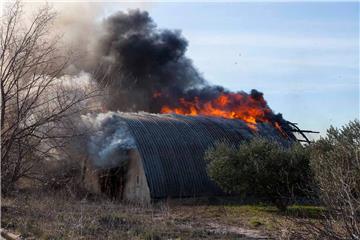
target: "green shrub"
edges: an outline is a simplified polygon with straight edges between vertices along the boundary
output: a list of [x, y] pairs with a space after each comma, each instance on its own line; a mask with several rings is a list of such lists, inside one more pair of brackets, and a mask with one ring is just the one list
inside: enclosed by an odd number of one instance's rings
[[311, 166], [320, 189], [320, 195], [323, 199], [328, 197], [333, 199], [338, 199], [340, 192], [346, 187], [352, 193], [360, 193], [360, 124], [359, 120], [355, 120], [339, 129], [331, 127], [327, 130], [327, 135], [312, 145], [311, 158]]
[[281, 210], [285, 210], [287, 206], [291, 203], [295, 195], [302, 194], [303, 190], [309, 181], [310, 177], [309, 158], [309, 153], [307, 149], [296, 143], [287, 148], [283, 147], [279, 142], [259, 137], [255, 137], [251, 141], [242, 143], [237, 147], [230, 146], [224, 143], [218, 143], [206, 152], [205, 158], [208, 162], [208, 175], [226, 192], [239, 194], [243, 196], [253, 196], [267, 199], [277, 206]]
[[[316, 229], [330, 239], [360, 239], [360, 123], [358, 119], [351, 122], [339, 129], [331, 126], [327, 131], [326, 136], [317, 141], [311, 147], [311, 159], [310, 163], [318, 189], [320, 198], [327, 211], [321, 229]], [[338, 227], [334, 226], [334, 222], [339, 222]]]

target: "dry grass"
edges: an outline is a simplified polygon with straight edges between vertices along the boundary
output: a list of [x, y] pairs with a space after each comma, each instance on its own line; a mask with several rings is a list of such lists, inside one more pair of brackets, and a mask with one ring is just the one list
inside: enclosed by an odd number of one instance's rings
[[[293, 224], [289, 218], [293, 211], [301, 212], [304, 207], [296, 206], [289, 209], [289, 214], [280, 214], [275, 208], [263, 205], [213, 204], [207, 202], [188, 204], [180, 201], [167, 201], [156, 204], [150, 207], [143, 207], [113, 202], [104, 199], [80, 200], [69, 197], [63, 197], [61, 193], [55, 194], [46, 194], [42, 192], [20, 193], [13, 197], [2, 198], [2, 215], [1, 224], [3, 228], [13, 231], [28, 239], [255, 239], [260, 236], [276, 235], [281, 231], [277, 226], [289, 226]], [[317, 214], [317, 208], [309, 207], [311, 213]], [[274, 223], [280, 221], [280, 225]]]

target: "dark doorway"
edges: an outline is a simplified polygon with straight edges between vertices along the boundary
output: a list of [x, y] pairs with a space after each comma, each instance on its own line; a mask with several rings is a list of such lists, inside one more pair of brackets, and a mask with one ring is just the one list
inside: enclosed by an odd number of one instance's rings
[[118, 200], [122, 200], [123, 198], [124, 189], [125, 185], [125, 179], [126, 170], [124, 166], [122, 166], [101, 171], [99, 174], [99, 180], [100, 188], [101, 192], [105, 194], [110, 198], [114, 200], [116, 199]]

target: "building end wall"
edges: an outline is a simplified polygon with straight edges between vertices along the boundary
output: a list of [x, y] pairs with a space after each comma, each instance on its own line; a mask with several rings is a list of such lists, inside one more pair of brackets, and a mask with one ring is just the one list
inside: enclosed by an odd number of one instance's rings
[[137, 150], [131, 150], [129, 154], [130, 154], [130, 159], [127, 170], [125, 187], [124, 190], [124, 201], [134, 202], [142, 204], [149, 204], [151, 201], [150, 192], [145, 174], [140, 154]]

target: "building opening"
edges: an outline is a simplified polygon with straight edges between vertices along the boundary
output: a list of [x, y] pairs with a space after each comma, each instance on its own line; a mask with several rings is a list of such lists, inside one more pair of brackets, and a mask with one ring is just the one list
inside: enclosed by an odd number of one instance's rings
[[110, 168], [99, 173], [99, 183], [101, 192], [108, 196], [110, 198], [114, 200], [122, 200], [125, 186], [126, 174], [126, 170], [125, 166], [121, 166], [121, 167]]

